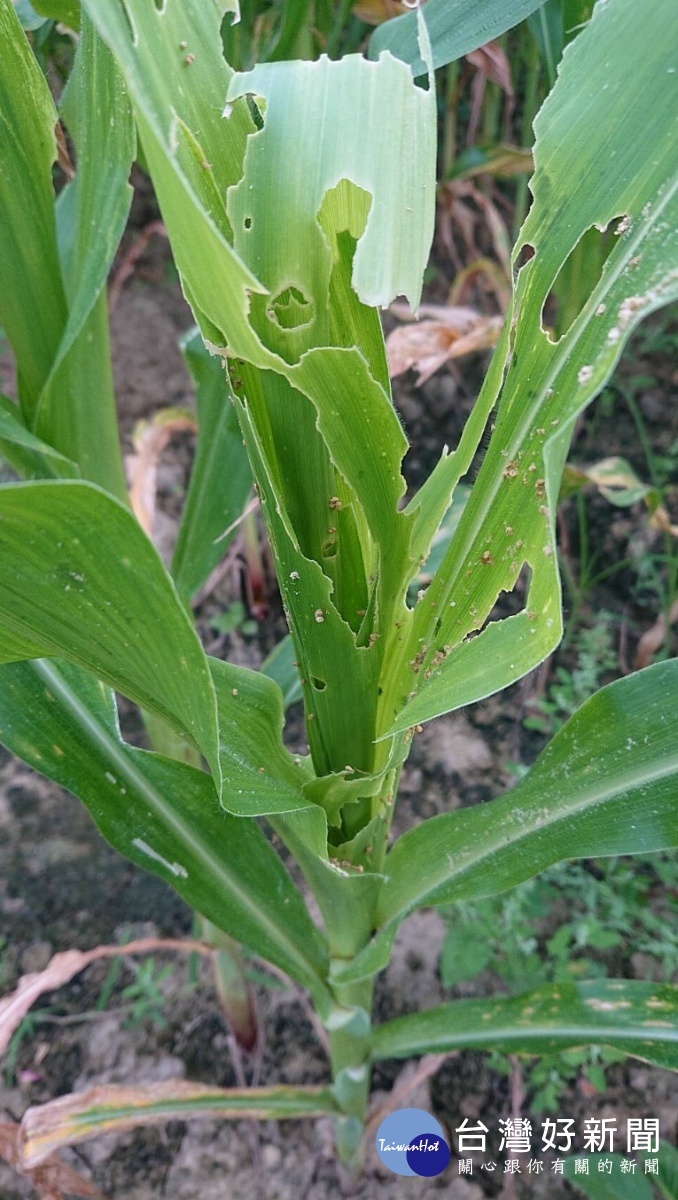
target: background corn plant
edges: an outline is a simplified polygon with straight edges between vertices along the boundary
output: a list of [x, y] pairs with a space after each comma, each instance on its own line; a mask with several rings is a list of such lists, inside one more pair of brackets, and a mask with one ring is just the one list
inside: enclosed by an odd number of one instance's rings
[[[135, 863], [162, 876], [208, 920], [305, 986], [329, 1035], [333, 1081], [325, 1088], [217, 1090], [186, 1084], [106, 1098], [76, 1097], [28, 1114], [21, 1162], [35, 1167], [60, 1145], [106, 1129], [193, 1112], [259, 1116], [336, 1115], [338, 1153], [348, 1162], [359, 1161], [372, 1061], [464, 1046], [536, 1052], [595, 1041], [665, 1066], [676, 1066], [676, 988], [616, 980], [543, 987], [524, 996], [450, 1004], [373, 1028], [370, 1015], [374, 977], [386, 965], [397, 926], [415, 908], [498, 894], [560, 859], [663, 850], [677, 843], [676, 663], [664, 662], [601, 690], [573, 716], [514, 790], [486, 805], [439, 816], [389, 840], [399, 776], [415, 726], [518, 681], [556, 647], [563, 629], [554, 539], [555, 504], [573, 423], [606, 381], [635, 325], [678, 292], [676, 221], [676, 37], [667, 0], [642, 11], [630, 0], [599, 0], [590, 23], [566, 51], [555, 86], [537, 118], [532, 204], [515, 249], [510, 310], [481, 394], [460, 440], [408, 504], [400, 468], [408, 444], [393, 407], [378, 309], [401, 294], [417, 305], [433, 227], [436, 115], [432, 72], [537, 9], [536, 3], [437, 4], [381, 26], [366, 58], [262, 63], [243, 75], [222, 57], [223, 0], [83, 0], [80, 41], [61, 114], [76, 148], [76, 171], [55, 204], [51, 169], [57, 153], [54, 105], [9, 0], [0, 0], [3, 222], [0, 226], [0, 315], [18, 360], [20, 407], [1, 401], [0, 450], [27, 481], [0, 488], [0, 737], [12, 751], [83, 799], [107, 839]], [[190, 354], [199, 389], [200, 445], [171, 575], [127, 507], [113, 418], [104, 283], [126, 217], [136, 135], [159, 200], [183, 286], [211, 359], [194, 342]], [[207, 657], [185, 607], [220, 555], [213, 539], [240, 509], [250, 481], [239, 457], [243, 437], [274, 556], [303, 696], [310, 755], [293, 757], [282, 744], [283, 695], [275, 679]], [[554, 340], [543, 326], [543, 306], [564, 265], [608, 225], [616, 235], [598, 280]], [[488, 449], [453, 538], [427, 589], [411, 607], [407, 593], [489, 426]], [[185, 760], [134, 749], [119, 734], [114, 689], [137, 702]], [[297, 862], [323, 917], [321, 930], [264, 831], [273, 829]], [[503, 619], [495, 605], [523, 576], [528, 582], [525, 606]]]

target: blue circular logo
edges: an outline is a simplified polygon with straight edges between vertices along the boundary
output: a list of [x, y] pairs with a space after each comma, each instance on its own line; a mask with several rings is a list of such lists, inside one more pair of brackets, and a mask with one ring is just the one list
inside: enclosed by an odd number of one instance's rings
[[448, 1165], [450, 1158], [450, 1149], [444, 1137], [442, 1126], [425, 1110], [414, 1108], [404, 1108], [389, 1114], [380, 1125], [376, 1137], [376, 1148], [382, 1162], [394, 1173], [405, 1176], [433, 1177], [442, 1173]]
[[450, 1160], [450, 1148], [444, 1139], [439, 1134], [428, 1131], [411, 1139], [410, 1147], [406, 1153], [406, 1160], [416, 1175], [424, 1177], [433, 1177], [443, 1173]]

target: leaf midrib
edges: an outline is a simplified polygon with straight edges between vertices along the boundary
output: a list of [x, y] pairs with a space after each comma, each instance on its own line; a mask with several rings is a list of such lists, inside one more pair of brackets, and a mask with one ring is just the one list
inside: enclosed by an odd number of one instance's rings
[[122, 776], [139, 792], [143, 795], [149, 806], [210, 871], [223, 880], [225, 890], [236, 894], [241, 904], [271, 939], [283, 948], [288, 957], [299, 964], [306, 973], [316, 978], [320, 987], [324, 985], [317, 968], [279, 926], [271, 920], [267, 912], [242, 886], [242, 881], [232, 876], [228, 869], [196, 835], [194, 830], [177, 815], [144, 775], [131, 763], [129, 754], [119, 740], [111, 736], [80, 700], [49, 660], [37, 659], [33, 664], [36, 671], [49, 685], [91, 738], [114, 763]]

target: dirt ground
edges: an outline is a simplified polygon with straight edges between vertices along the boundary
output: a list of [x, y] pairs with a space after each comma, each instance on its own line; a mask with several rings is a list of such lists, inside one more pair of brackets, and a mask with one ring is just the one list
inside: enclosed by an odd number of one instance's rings
[[[95, 1182], [110, 1200], [194, 1200], [256, 1200], [325, 1200], [338, 1194], [386, 1200], [447, 1196], [450, 1200], [481, 1200], [485, 1196], [536, 1198], [576, 1194], [560, 1178], [459, 1177], [455, 1163], [435, 1180], [398, 1178], [382, 1168], [370, 1146], [364, 1177], [357, 1181], [345, 1177], [334, 1161], [329, 1122], [247, 1124], [210, 1121], [173, 1124], [128, 1135], [100, 1137], [63, 1157]], [[183, 936], [192, 930], [192, 913], [159, 879], [144, 874], [106, 847], [83, 806], [5, 755], [0, 761], [0, 982], [6, 992], [22, 973], [42, 969], [54, 952], [143, 936]], [[125, 961], [106, 1007], [98, 1009], [109, 966], [99, 963], [36, 1006], [39, 1016], [0, 1077], [0, 1113], [18, 1120], [27, 1107], [97, 1083], [138, 1083], [180, 1077], [231, 1086], [243, 1065], [235, 1054], [206, 967], [175, 955], [155, 955], [162, 997], [162, 1026], [148, 1013], [134, 1024], [121, 992], [135, 976]], [[394, 832], [438, 812], [490, 799], [509, 785], [508, 761], [532, 761], [541, 742], [523, 728], [521, 718], [532, 681], [471, 710], [438, 720], [416, 740], [403, 783]], [[191, 404], [191, 385], [175, 342], [190, 320], [161, 242], [151, 243], [134, 280], [123, 289], [111, 321], [122, 427], [127, 440], [136, 420], [164, 406]], [[376, 995], [378, 1021], [456, 996], [477, 994], [478, 980], [444, 994], [438, 977], [438, 957], [446, 925], [439, 913], [422, 911], [406, 921]], [[468, 1052], [449, 1059], [407, 1098], [407, 1105], [431, 1110], [451, 1135], [464, 1117], [481, 1119], [492, 1129], [513, 1110], [509, 1079], [491, 1072], [484, 1055]], [[325, 1056], [298, 996], [291, 988], [256, 987], [265, 1042], [257, 1066], [260, 1082], [314, 1083], [327, 1080]], [[610, 1069], [606, 1094], [572, 1088], [559, 1115], [568, 1117], [659, 1116], [662, 1135], [673, 1142], [678, 1121], [678, 1089], [673, 1075], [630, 1061]], [[472, 401], [474, 379], [443, 371], [417, 392], [409, 376], [396, 394], [414, 450], [408, 465], [411, 480], [418, 481], [439, 454], [443, 441], [453, 442]], [[641, 473], [634, 429], [617, 415], [582, 424], [574, 451], [579, 462], [619, 452], [628, 455]], [[169, 543], [176, 526], [173, 511], [185, 485], [191, 454], [190, 434], [172, 445], [160, 472], [159, 538]], [[667, 419], [671, 369], [655, 366], [654, 381], [641, 395], [641, 406], [657, 447], [667, 449], [678, 434], [676, 411]], [[238, 632], [214, 638], [209, 650], [257, 665], [281, 631], [281, 614], [273, 596], [270, 616], [256, 637], [246, 640]], [[594, 497], [590, 506], [603, 560], [624, 556], [632, 517]], [[625, 613], [630, 629], [626, 654], [656, 615], [629, 602], [629, 573], [616, 575], [589, 602]], [[18, 1200], [33, 1194], [29, 1185], [0, 1164], [0, 1200]], [[402, 1063], [384, 1063], [374, 1074], [376, 1108], [401, 1076]], [[241, 596], [238, 570], [224, 580], [210, 602], [217, 611]], [[127, 729], [137, 737], [132, 716], [126, 714]]]

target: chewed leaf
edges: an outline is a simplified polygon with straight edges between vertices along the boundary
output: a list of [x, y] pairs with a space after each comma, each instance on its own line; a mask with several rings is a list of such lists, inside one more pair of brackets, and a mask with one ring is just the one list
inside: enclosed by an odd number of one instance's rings
[[[411, 71], [403, 64], [387, 55], [377, 64], [352, 54], [336, 63], [324, 57], [317, 62], [267, 63], [231, 80], [227, 100], [250, 94], [263, 101], [263, 129], [249, 139], [242, 182], [230, 192], [228, 207], [238, 252], [273, 294], [292, 284], [318, 304], [327, 292], [332, 258], [316, 219], [326, 192], [345, 177], [371, 196], [370, 212], [354, 260], [353, 286], [365, 304], [386, 305], [397, 295], [405, 294], [416, 308], [433, 230], [433, 208], [429, 201], [435, 188], [435, 124], [430, 117], [435, 108], [434, 93], [412, 87]], [[276, 193], [276, 222], [270, 222], [270, 196]], [[362, 136], [354, 136], [358, 125]]]
[[[668, 2], [656, 4], [648, 14], [631, 0], [597, 5], [591, 23], [566, 50], [556, 85], [536, 119], [534, 202], [514, 255], [531, 246], [533, 255], [519, 271], [509, 323], [513, 344], [493, 436], [453, 542], [427, 593], [415, 610], [408, 659], [413, 666], [403, 668], [400, 713], [393, 712], [391, 733], [486, 696], [520, 678], [556, 647], [562, 633], [560, 595], [554, 540], [554, 513], [573, 420], [608, 380], [626, 340], [641, 318], [678, 295], [678, 144], [673, 133], [676, 107], [678, 28], [670, 19]], [[544, 302], [562, 265], [587, 229], [614, 220], [617, 240], [604, 265], [599, 282], [564, 336], [555, 343], [541, 325]], [[526, 565], [530, 573], [525, 609], [518, 616], [491, 622], [492, 610], [502, 592], [512, 590]], [[629, 94], [628, 74], [641, 72], [638, 82], [654, 121], [648, 127]], [[605, 89], [598, 87], [596, 63], [607, 61]], [[587, 188], [571, 188], [571, 178], [586, 176]]]

